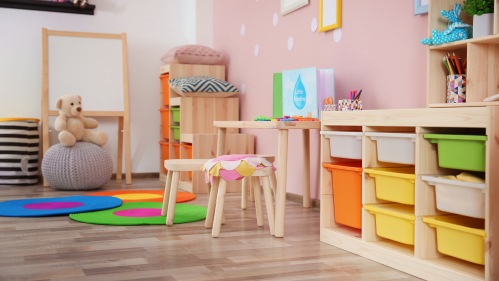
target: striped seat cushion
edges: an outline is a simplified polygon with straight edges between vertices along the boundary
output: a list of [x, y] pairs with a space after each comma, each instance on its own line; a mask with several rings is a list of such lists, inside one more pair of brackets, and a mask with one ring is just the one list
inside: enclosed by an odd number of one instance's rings
[[197, 92], [209, 92], [213, 93], [218, 92], [232, 92], [236, 93], [240, 91], [236, 87], [229, 83], [220, 79], [212, 77], [206, 76], [194, 76], [192, 77], [184, 77], [172, 79], [168, 81], [172, 89], [176, 92], [188, 93]]

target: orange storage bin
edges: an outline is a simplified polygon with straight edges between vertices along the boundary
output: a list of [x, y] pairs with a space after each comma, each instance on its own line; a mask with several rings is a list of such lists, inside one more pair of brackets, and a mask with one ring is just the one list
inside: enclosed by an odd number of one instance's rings
[[169, 82], [168, 84], [169, 77], [169, 73], [164, 74], [159, 77], [160, 78], [162, 82], [163, 90], [164, 102], [165, 106], [168, 106], [169, 104]]
[[327, 168], [332, 174], [332, 180], [333, 196], [335, 219], [337, 223], [359, 229], [362, 229], [362, 165], [359, 161], [358, 163], [323, 163], [323, 167]]
[[[169, 143], [167, 142], [159, 142], [159, 143], [161, 147], [162, 157], [164, 163], [164, 160], [168, 160], [169, 158]], [[167, 169], [163, 167], [163, 169], [165, 172], [169, 172], [168, 171]]]
[[170, 144], [175, 147], [176, 157], [176, 159], [180, 159], [180, 144], [174, 143]]
[[[188, 159], [192, 159], [192, 145], [190, 144], [183, 144], [183, 146], [187, 149]], [[189, 176], [192, 180], [193, 175], [192, 171], [189, 172]]]
[[159, 109], [160, 113], [161, 111], [162, 118], [163, 134], [163, 138], [165, 139], [169, 139], [169, 131], [170, 127], [169, 122], [169, 109]]

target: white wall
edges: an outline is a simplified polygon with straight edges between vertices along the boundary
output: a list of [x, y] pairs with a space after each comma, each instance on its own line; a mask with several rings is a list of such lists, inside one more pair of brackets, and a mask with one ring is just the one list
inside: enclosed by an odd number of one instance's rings
[[[159, 168], [159, 114], [158, 109], [160, 86], [159, 77], [160, 57], [174, 46], [197, 43], [196, 0], [150, 0], [146, 1], [130, 0], [90, 0], [90, 4], [96, 4], [95, 16], [0, 8], [0, 117], [22, 117], [41, 118], [41, 28], [45, 27], [51, 30], [60, 30], [105, 33], [127, 33], [130, 98], [132, 173], [158, 172]], [[99, 128], [107, 131], [110, 137], [105, 147], [116, 160], [117, 122], [114, 118], [98, 118]], [[202, 43], [212, 45], [213, 23], [211, 19], [210, 25], [203, 25], [204, 31], [211, 32], [208, 39], [204, 38]], [[205, 0], [200, 5], [211, 5], [211, 10], [203, 9], [212, 16], [212, 0]], [[51, 144], [57, 143], [57, 133], [53, 130], [51, 137]], [[52, 127], [54, 119], [50, 119]], [[83, 96], [83, 106], [86, 101]]]

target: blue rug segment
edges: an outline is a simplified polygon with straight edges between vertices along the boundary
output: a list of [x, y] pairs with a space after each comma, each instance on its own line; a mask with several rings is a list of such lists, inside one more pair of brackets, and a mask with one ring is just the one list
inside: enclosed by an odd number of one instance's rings
[[63, 215], [86, 212], [104, 210], [117, 207], [122, 204], [122, 200], [118, 198], [109, 196], [68, 196], [70, 197], [49, 198], [29, 199], [25, 199], [0, 202], [0, 216], [19, 217], [35, 217], [42, 216]]

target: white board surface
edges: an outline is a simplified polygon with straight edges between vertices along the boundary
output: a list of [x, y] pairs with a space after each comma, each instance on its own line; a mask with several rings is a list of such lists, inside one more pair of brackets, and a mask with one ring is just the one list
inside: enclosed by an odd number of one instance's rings
[[68, 94], [73, 94], [82, 96], [83, 111], [124, 111], [122, 44], [121, 39], [90, 38], [82, 37], [58, 36], [48, 35], [48, 76], [49, 110], [58, 110], [55, 106], [56, 100], [61, 96]]
[[322, 20], [323, 18], [322, 26], [327, 26], [332, 25], [337, 23], [337, 1], [335, 0], [323, 0], [323, 9]]

